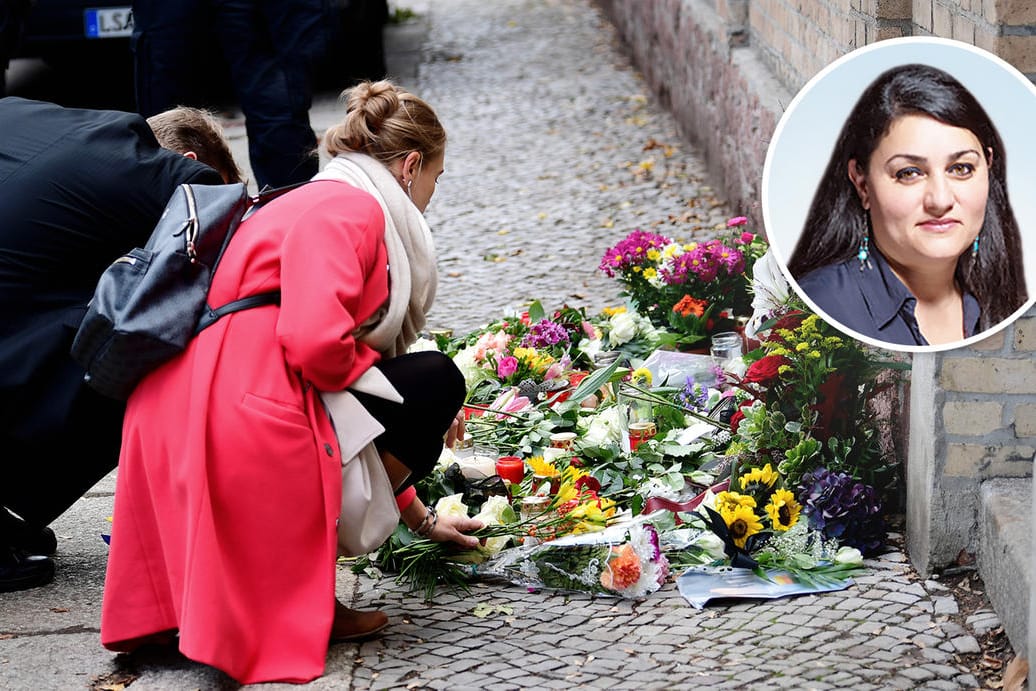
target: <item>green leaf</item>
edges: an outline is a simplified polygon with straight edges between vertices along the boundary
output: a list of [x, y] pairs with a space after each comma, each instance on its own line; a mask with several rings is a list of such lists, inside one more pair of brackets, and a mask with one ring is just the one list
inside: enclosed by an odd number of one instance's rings
[[528, 310], [529, 320], [530, 324], [535, 324], [541, 321], [545, 318], [545, 311], [540, 301], [538, 300], [534, 300], [529, 305]]
[[581, 401], [594, 393], [605, 384], [612, 380], [615, 373], [619, 366], [619, 361], [617, 360], [606, 367], [597, 369], [581, 381], [572, 394], [569, 400]]

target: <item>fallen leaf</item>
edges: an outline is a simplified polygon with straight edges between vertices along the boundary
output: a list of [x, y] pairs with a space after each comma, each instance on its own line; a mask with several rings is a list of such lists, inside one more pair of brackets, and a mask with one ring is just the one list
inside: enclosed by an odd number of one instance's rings
[[478, 604], [473, 608], [472, 613], [475, 617], [484, 618], [496, 614], [513, 615], [513, 607], [506, 605], [498, 605], [484, 602]]
[[70, 611], [68, 608], [60, 607], [53, 607], [49, 610], [55, 613], [66, 613]]
[[1004, 674], [1003, 683], [1003, 688], [1007, 691], [1022, 691], [1024, 690], [1029, 667], [1027, 659], [1015, 656], [1007, 666]]

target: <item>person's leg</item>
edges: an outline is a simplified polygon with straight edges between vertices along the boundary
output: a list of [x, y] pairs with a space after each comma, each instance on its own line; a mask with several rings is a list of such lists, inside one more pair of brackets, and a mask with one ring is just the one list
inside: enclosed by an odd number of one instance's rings
[[463, 403], [466, 391], [463, 375], [449, 357], [434, 350], [407, 354], [375, 364], [403, 397], [403, 403], [397, 403], [360, 393], [354, 394], [371, 414], [385, 427], [385, 431], [374, 441], [381, 454], [390, 454], [412, 471], [402, 487], [420, 480], [432, 470], [442, 451], [444, 438]]
[[118, 460], [124, 403], [104, 397], [83, 385], [62, 428], [39, 433], [31, 438], [3, 438], [5, 456], [20, 459], [5, 466], [5, 481], [0, 492], [0, 503], [22, 518], [30, 527], [43, 528], [63, 513], [90, 488], [116, 467]]
[[101, 396], [84, 386], [73, 405], [66, 427], [60, 430], [42, 431], [29, 439], [6, 434], [0, 440], [9, 462], [5, 464], [3, 481], [0, 485], [0, 592], [44, 585], [52, 580], [55, 566], [49, 557], [56, 549], [56, 539], [47, 525], [63, 513], [117, 465], [121, 435], [123, 404]]
[[216, 23], [221, 45], [245, 119], [249, 146], [249, 162], [259, 188], [278, 187], [307, 180], [317, 173], [316, 138], [309, 121], [311, 97], [309, 76], [296, 60], [286, 60], [281, 53], [280, 45], [298, 45], [311, 27], [305, 14], [293, 20], [291, 14], [284, 14], [285, 25], [270, 24], [264, 3], [254, 0], [216, 0]]
[[6, 71], [10, 61], [15, 55], [20, 45], [25, 23], [30, 7], [30, 0], [0, 0], [0, 97], [6, 96]]
[[204, 0], [133, 0], [134, 30], [131, 40], [134, 62], [135, 93], [138, 112], [146, 118], [179, 105], [196, 105], [198, 92], [195, 86], [199, 74], [196, 56], [203, 54], [202, 45], [211, 18]]

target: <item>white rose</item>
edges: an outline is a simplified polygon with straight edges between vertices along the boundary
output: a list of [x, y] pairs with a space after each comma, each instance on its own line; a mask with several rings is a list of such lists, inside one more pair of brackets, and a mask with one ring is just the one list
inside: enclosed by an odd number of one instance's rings
[[633, 339], [637, 333], [637, 323], [635, 317], [627, 311], [615, 314], [610, 319], [609, 342], [613, 345], [621, 345]]
[[703, 549], [710, 558], [714, 559], [721, 559], [725, 558], [724, 541], [711, 531], [705, 531], [691, 543]]
[[468, 508], [462, 501], [463, 493], [456, 494], [445, 496], [438, 500], [435, 506], [436, 513], [440, 516], [468, 517]]
[[598, 447], [604, 447], [614, 443], [620, 443], [622, 436], [622, 410], [617, 406], [608, 406], [596, 414], [590, 417], [589, 421], [585, 423], [584, 431], [582, 437], [583, 442], [589, 446]]
[[497, 495], [493, 495], [486, 499], [475, 518], [481, 521], [486, 525], [500, 525], [503, 521], [503, 515], [506, 510], [510, 509], [510, 505], [506, 497]]
[[857, 549], [852, 547], [844, 546], [839, 548], [834, 557], [835, 564], [846, 565], [859, 566], [863, 564], [863, 558], [862, 553]]
[[408, 352], [439, 351], [435, 340], [421, 337], [417, 339], [408, 349]]

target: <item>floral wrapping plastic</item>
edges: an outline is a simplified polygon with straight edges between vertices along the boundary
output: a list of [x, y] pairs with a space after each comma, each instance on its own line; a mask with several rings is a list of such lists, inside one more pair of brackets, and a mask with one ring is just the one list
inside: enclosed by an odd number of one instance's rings
[[534, 590], [546, 588], [562, 591], [579, 592], [634, 599], [640, 599], [659, 589], [669, 575], [668, 561], [661, 549], [658, 533], [652, 523], [612, 526], [599, 532], [567, 536], [556, 540], [504, 550], [491, 559], [473, 568], [473, 576], [487, 579], [500, 578]]

